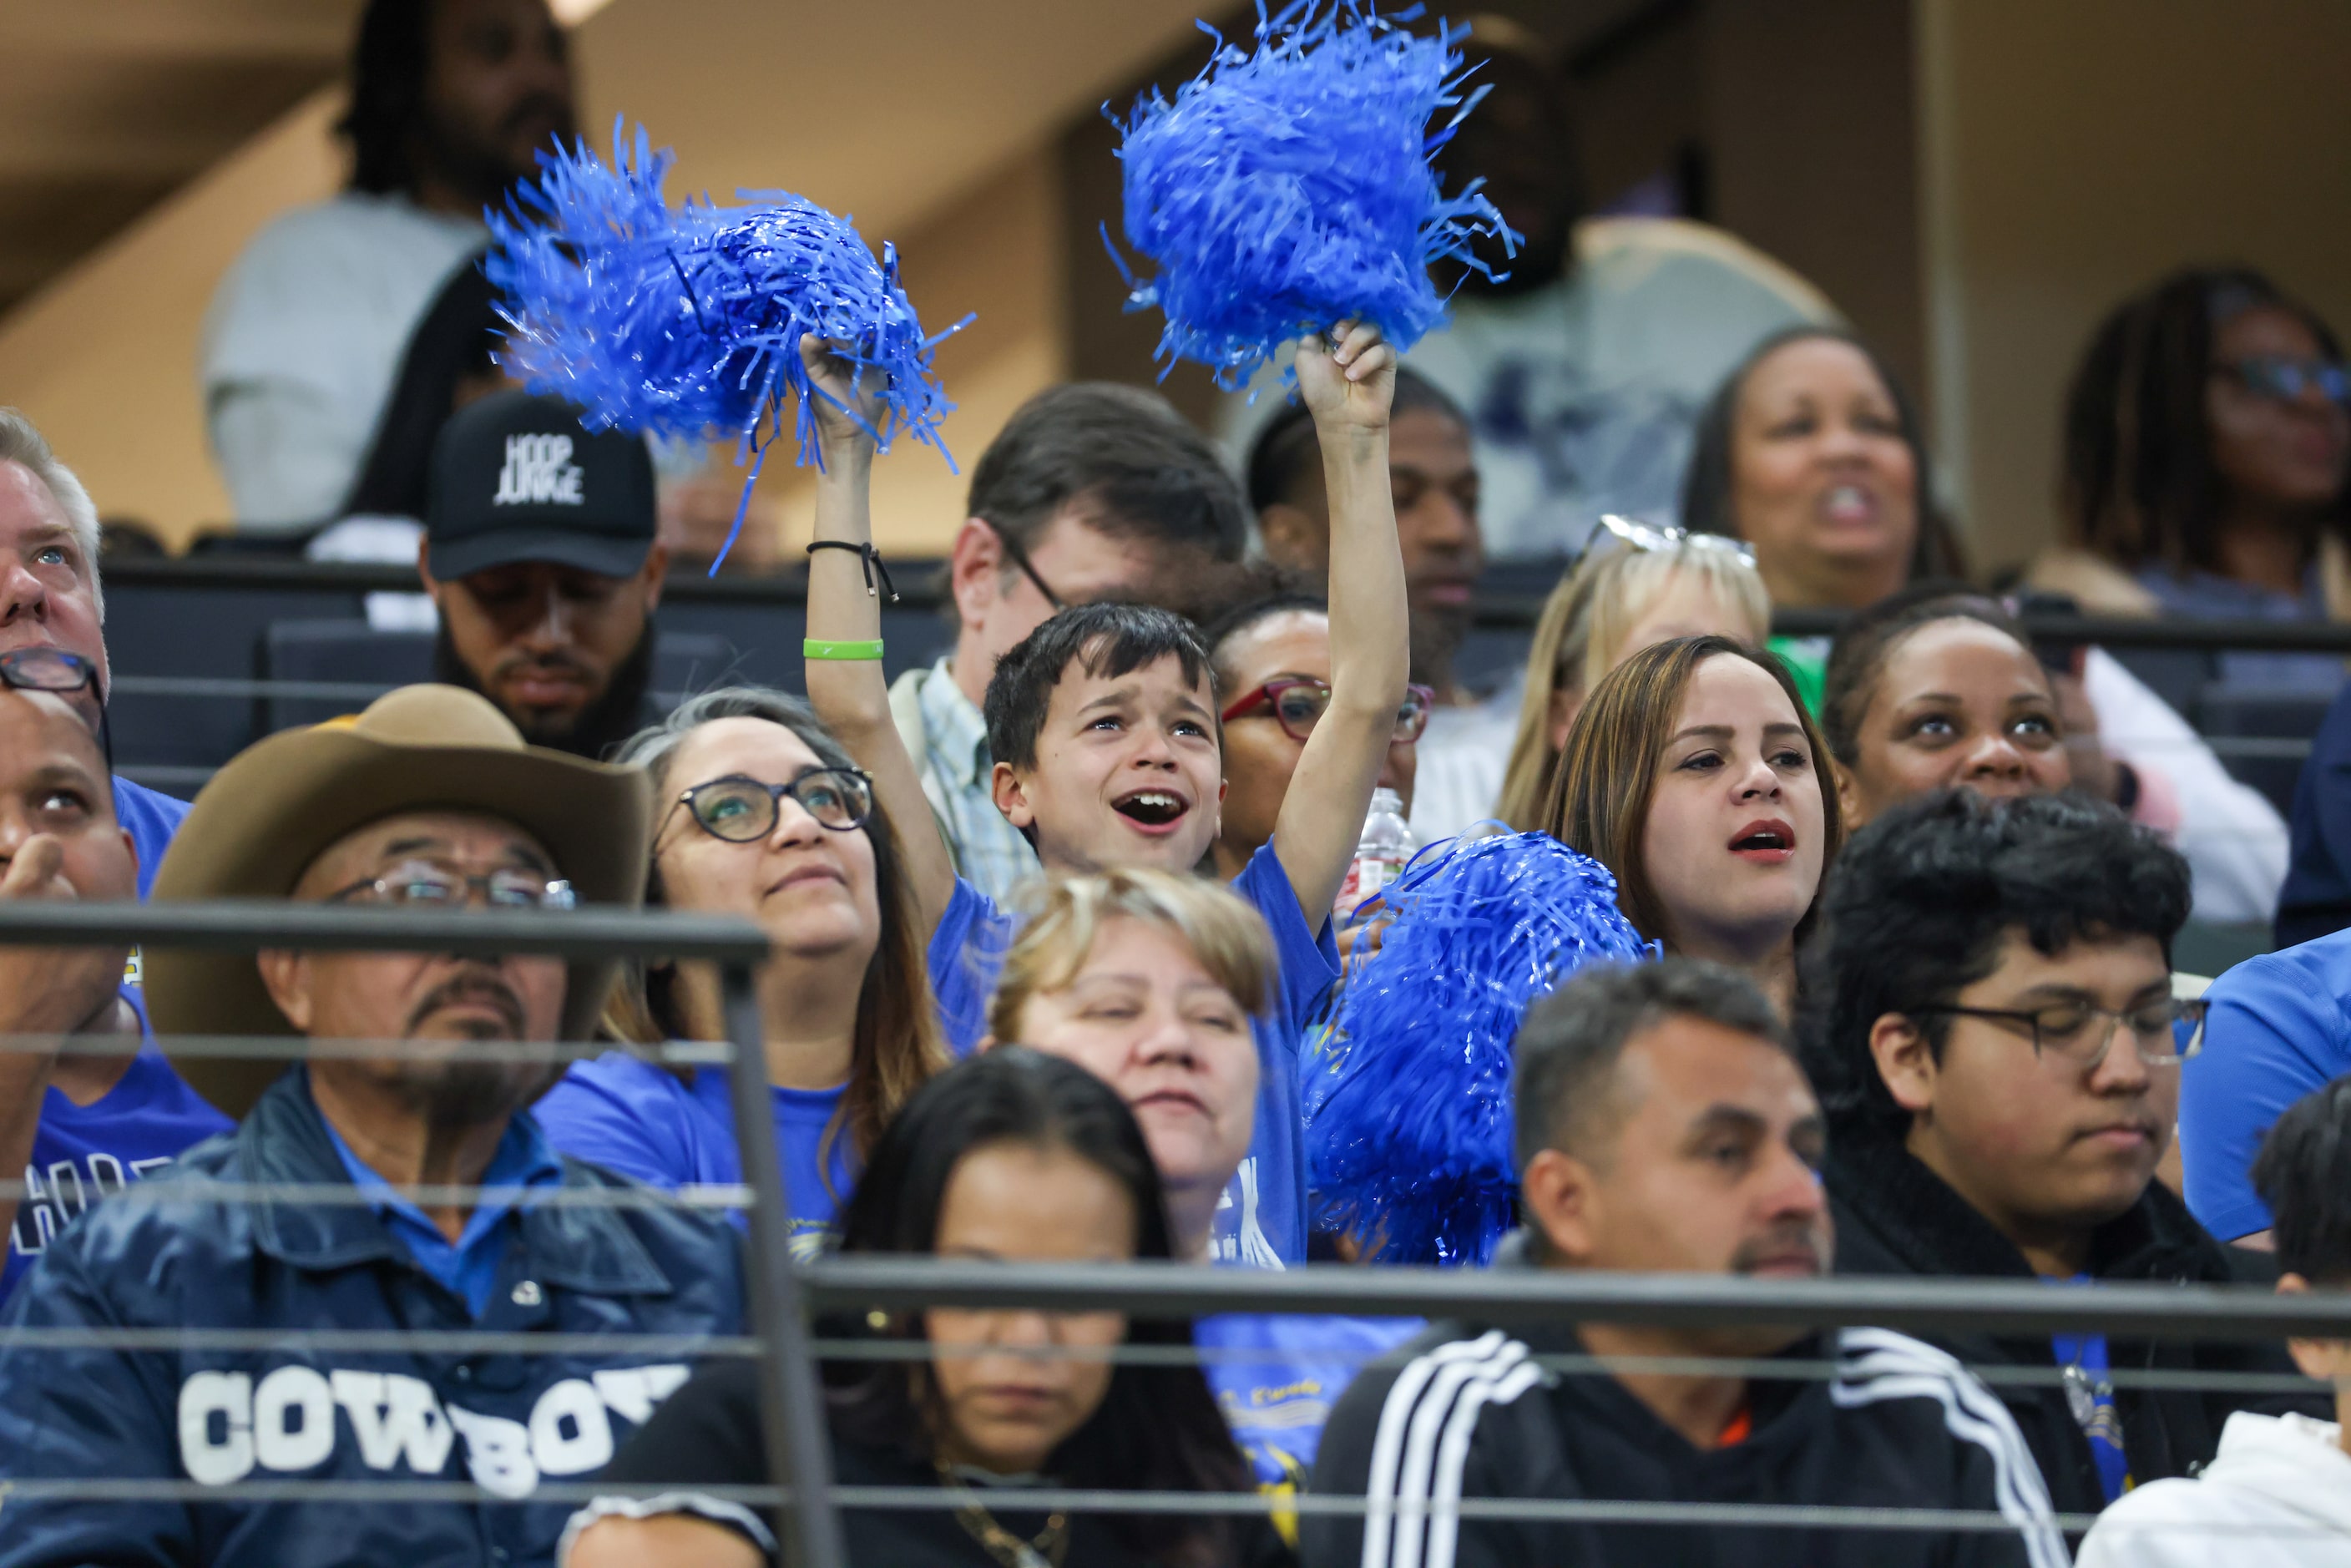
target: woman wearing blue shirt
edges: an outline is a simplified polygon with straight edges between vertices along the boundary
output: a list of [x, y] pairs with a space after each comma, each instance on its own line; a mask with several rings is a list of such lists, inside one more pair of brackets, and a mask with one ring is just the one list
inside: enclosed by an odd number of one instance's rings
[[[758, 979], [766, 1061], [797, 1252], [812, 1256], [826, 1241], [861, 1163], [899, 1106], [946, 1061], [897, 836], [860, 771], [803, 702], [778, 691], [734, 686], [699, 695], [630, 741], [619, 760], [646, 768], [654, 779], [656, 820], [647, 904], [755, 920], [773, 945]], [[680, 1076], [621, 1052], [573, 1067], [535, 1110], [556, 1148], [659, 1186], [737, 1183], [741, 1175], [723, 1070], [699, 1069]], [[709, 966], [684, 964], [647, 969], [620, 993], [606, 1020], [620, 1037], [638, 1043], [726, 1038], [716, 973]]]

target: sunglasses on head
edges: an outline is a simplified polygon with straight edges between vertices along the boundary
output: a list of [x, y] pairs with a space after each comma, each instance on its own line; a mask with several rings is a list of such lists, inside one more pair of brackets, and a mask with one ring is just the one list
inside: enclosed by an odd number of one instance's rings
[[94, 663], [78, 655], [56, 647], [32, 646], [0, 652], [0, 684], [13, 689], [68, 694], [88, 690], [97, 718], [95, 728], [110, 772], [112, 768], [110, 733]]
[[1746, 541], [1723, 535], [1691, 531], [1679, 527], [1659, 528], [1613, 514], [1601, 516], [1587, 537], [1579, 559], [1590, 559], [1595, 549], [1606, 549], [1613, 545], [1643, 552], [1687, 550], [1715, 552], [1732, 556], [1751, 568], [1756, 560], [1752, 546]]

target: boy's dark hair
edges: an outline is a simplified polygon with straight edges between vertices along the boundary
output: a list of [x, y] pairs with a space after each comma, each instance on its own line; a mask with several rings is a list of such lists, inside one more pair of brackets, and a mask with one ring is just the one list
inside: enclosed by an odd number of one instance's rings
[[1793, 1046], [1775, 1008], [1750, 979], [1728, 967], [1703, 960], [1670, 957], [1648, 965], [1605, 964], [1586, 967], [1528, 1009], [1514, 1045], [1514, 1157], [1520, 1171], [1545, 1147], [1574, 1153], [1614, 1128], [1612, 1082], [1625, 1049], [1633, 1038], [1675, 1016], [1691, 1017], [1758, 1039], [1792, 1054]]
[[1848, 840], [1832, 871], [1821, 904], [1826, 919], [1805, 957], [1804, 1063], [1834, 1124], [1888, 1132], [1907, 1128], [1910, 1118], [1885, 1087], [1868, 1042], [1873, 1025], [1887, 1013], [1910, 1016], [1938, 1060], [1948, 1035], [1948, 1019], [1917, 1009], [1950, 1005], [1962, 989], [1993, 973], [2006, 934], [2019, 930], [2040, 954], [2053, 956], [2076, 941], [2104, 942], [2144, 935], [2158, 941], [2168, 965], [2171, 943], [2188, 915], [2190, 891], [2188, 863], [2151, 830], [2134, 824], [2111, 806], [2067, 794], [1990, 800], [1965, 789], [1938, 791], [1897, 804]]
[[1071, 607], [1052, 616], [1000, 658], [985, 694], [984, 716], [993, 760], [1022, 769], [1035, 766], [1037, 741], [1049, 709], [1050, 695], [1073, 661], [1090, 675], [1115, 678], [1171, 656], [1178, 660], [1186, 683], [1209, 685], [1213, 708], [1216, 683], [1207, 650], [1197, 629], [1181, 615], [1153, 606], [1105, 601]]
[[971, 476], [967, 515], [983, 519], [1022, 551], [1029, 550], [1052, 519], [1073, 502], [1085, 505], [1089, 525], [1109, 534], [1201, 549], [1220, 561], [1238, 561], [1247, 546], [1247, 525], [1240, 490], [1211, 444], [1157, 393], [1108, 382], [1078, 382], [1051, 387], [1023, 403], [981, 456]]
[[2314, 1283], [2351, 1284], [2351, 1075], [2345, 1075], [2299, 1099], [2282, 1114], [2265, 1136], [2250, 1173], [2255, 1190], [2271, 1211], [2275, 1254], [2281, 1271], [2298, 1274]]
[[1938, 621], [1972, 620], [2013, 638], [2029, 655], [2034, 649], [2022, 626], [1992, 597], [1959, 580], [1938, 578], [1915, 582], [1855, 614], [1837, 630], [1827, 661], [1820, 714], [1821, 727], [1833, 755], [1850, 768], [1859, 763], [1859, 732], [1888, 658], [1911, 633]]
[[[1249, 502], [1253, 512], [1261, 512], [1267, 506], [1294, 500], [1302, 474], [1320, 461], [1319, 443], [1310, 411], [1301, 400], [1286, 402], [1263, 426], [1251, 443], [1246, 466]], [[1415, 411], [1432, 411], [1468, 430], [1475, 427], [1458, 402], [1426, 376], [1408, 367], [1398, 367], [1391, 410], [1391, 420]]]
[[[1093, 1074], [1061, 1058], [1010, 1044], [980, 1053], [933, 1078], [914, 1092], [884, 1133], [842, 1215], [841, 1249], [845, 1254], [934, 1254], [946, 1192], [961, 1162], [978, 1150], [1006, 1145], [1072, 1154], [1114, 1182], [1129, 1197], [1136, 1225], [1134, 1254], [1139, 1260], [1167, 1260], [1172, 1255], [1161, 1185], [1144, 1136], [1119, 1095]], [[1051, 1472], [1073, 1486], [1149, 1491], [1238, 1491], [1248, 1483], [1248, 1470], [1198, 1366], [1155, 1364], [1114, 1365], [1102, 1402], [1052, 1456]], [[824, 1369], [836, 1427], [857, 1442], [896, 1449], [925, 1463], [937, 1457], [930, 1381], [918, 1375], [921, 1361], [834, 1361]], [[1232, 1561], [1233, 1543], [1228, 1521], [1128, 1514], [1109, 1516], [1103, 1525], [1129, 1555], [1150, 1563], [1193, 1565]], [[1188, 1322], [1135, 1317], [1124, 1343], [1161, 1349], [1192, 1343]], [[925, 1334], [924, 1313], [897, 1313], [880, 1335], [919, 1343]]]

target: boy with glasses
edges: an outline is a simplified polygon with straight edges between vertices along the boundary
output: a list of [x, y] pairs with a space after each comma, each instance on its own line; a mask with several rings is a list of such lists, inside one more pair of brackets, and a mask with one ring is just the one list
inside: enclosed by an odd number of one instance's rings
[[[1845, 1273], [2036, 1277], [2058, 1285], [2127, 1280], [2219, 1283], [2258, 1275], [2258, 1262], [2217, 1243], [2154, 1176], [2179, 1113], [2180, 1061], [2200, 1048], [2201, 1006], [2173, 999], [2168, 948], [2189, 908], [2189, 870], [2178, 853], [2109, 808], [2059, 795], [1989, 800], [1963, 789], [1928, 795], [1888, 810], [1848, 842], [1823, 899], [1826, 924], [1805, 976], [1809, 1064], [1832, 1121], [1826, 1175]], [[2223, 1421], [2248, 1398], [2238, 1392], [2117, 1385], [2121, 1369], [2226, 1373], [2289, 1370], [2274, 1350], [2222, 1343], [2124, 1343], [2087, 1334], [2039, 1339], [1956, 1334], [1949, 1347], [1967, 1363], [2032, 1366], [2039, 1377], [1996, 1385], [2034, 1450], [2060, 1511], [2095, 1511], [2137, 1483], [2183, 1473], [2211, 1457]]]

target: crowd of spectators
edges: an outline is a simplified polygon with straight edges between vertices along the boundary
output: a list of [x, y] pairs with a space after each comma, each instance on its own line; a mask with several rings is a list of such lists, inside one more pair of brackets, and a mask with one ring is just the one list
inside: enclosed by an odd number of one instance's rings
[[[658, 907], [747, 919], [763, 933], [758, 1051], [733, 1068], [668, 1066], [653, 1047], [729, 1037], [715, 967], [504, 955], [0, 948], [0, 1170], [19, 1171], [0, 1296], [0, 1563], [761, 1563], [784, 1554], [778, 1516], [733, 1495], [770, 1475], [754, 1362], [613, 1347], [745, 1331], [744, 1232], [684, 1196], [743, 1184], [728, 1071], [764, 1076], [796, 1259], [870, 1253], [1274, 1270], [1330, 1260], [1382, 1268], [1381, 1228], [1319, 1223], [1308, 1113], [1335, 990], [1375, 979], [1412, 900], [1358, 902], [1386, 790], [1423, 841], [1510, 831], [1591, 857], [1652, 959], [1558, 974], [1516, 1027], [1514, 1076], [1477, 1110], [1513, 1127], [1518, 1224], [1497, 1270], [2192, 1284], [2341, 1293], [2351, 1270], [2351, 691], [2333, 701], [2287, 823], [2120, 653], [2034, 634], [2038, 612], [2324, 622], [2345, 614], [2351, 372], [2316, 315], [2248, 269], [2184, 271], [2120, 308], [2089, 344], [2065, 409], [2065, 539], [2005, 596], [1971, 582], [1907, 391], [1816, 290], [1728, 236], [1683, 221], [1587, 215], [1551, 68], [1515, 29], [1482, 23], [1470, 41], [1493, 90], [1442, 154], [1528, 238], [1505, 279], [1462, 277], [1449, 326], [1405, 355], [1352, 321], [1295, 344], [1296, 397], [1231, 405], [1214, 436], [1142, 389], [1072, 382], [1032, 397], [978, 458], [946, 568], [949, 652], [885, 682], [871, 435], [848, 365], [807, 340], [819, 442], [801, 695], [737, 683], [659, 701], [650, 685], [684, 458], [506, 383], [487, 356], [477, 216], [572, 120], [564, 35], [539, 0], [373, 0], [356, 48], [350, 190], [266, 229], [224, 283], [206, 339], [205, 408], [242, 527], [284, 541], [355, 518], [398, 519], [438, 627], [433, 680], [247, 747], [184, 803], [114, 775], [95, 506], [30, 421], [0, 409], [0, 901], [253, 899], [444, 911]], [[1232, 1312], [1196, 1320], [933, 1307], [825, 1322], [821, 1392], [839, 1481], [935, 1491], [933, 1506], [842, 1511], [852, 1564], [1945, 1563], [2339, 1563], [2351, 1556], [2351, 1342], [2241, 1340]], [[1463, 660], [1489, 555], [1559, 566], [1521, 669], [1484, 681]], [[2211, 689], [2325, 698], [2343, 685], [2333, 655], [2228, 654], [2208, 663]], [[1260, 1513], [1064, 1511], [1026, 1495], [1036, 1488], [1268, 1494]], [[469, 1479], [474, 1500], [316, 1501], [256, 1482]], [[2178, 972], [2192, 928], [2276, 923], [2276, 949], [2211, 977]], [[1844, 1525], [1724, 1522], [1752, 1504], [1866, 1511]], [[1834, 612], [1832, 634], [1773, 636], [1782, 610]], [[1360, 1515], [1289, 1507], [1301, 1492], [1370, 1500]], [[279, 1055], [208, 1055], [218, 1036], [285, 1043]], [[398, 1343], [431, 1332], [486, 1334], [478, 1352]], [[158, 1482], [101, 1507], [72, 1483]], [[1514, 1517], [1467, 1502], [1596, 1505]]]

